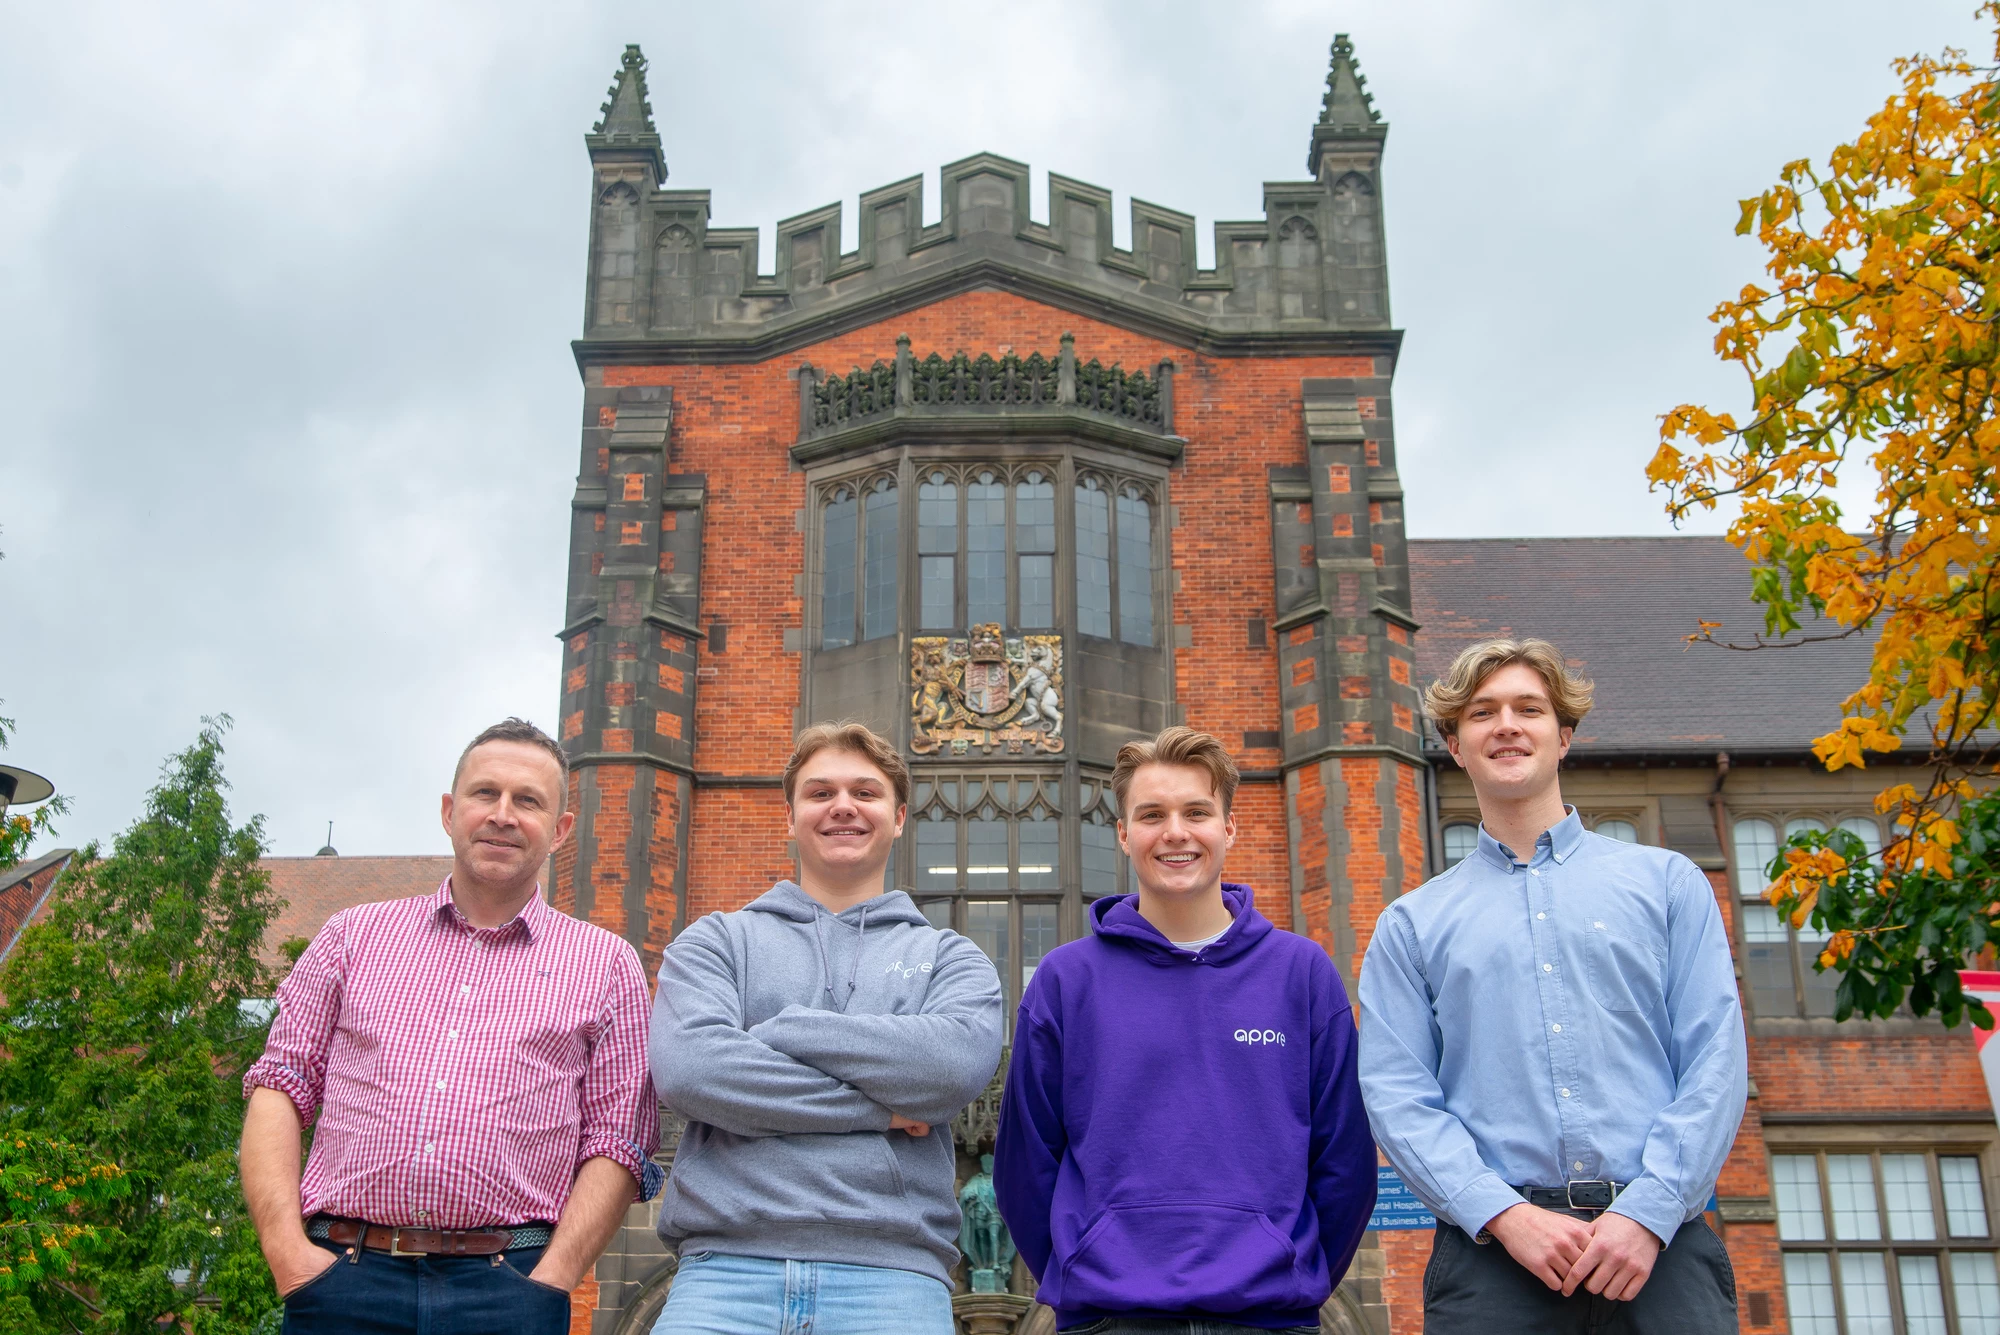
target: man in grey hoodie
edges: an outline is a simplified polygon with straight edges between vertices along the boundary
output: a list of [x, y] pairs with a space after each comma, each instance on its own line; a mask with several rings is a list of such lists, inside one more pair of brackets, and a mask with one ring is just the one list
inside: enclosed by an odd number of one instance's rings
[[681, 1262], [655, 1335], [772, 1335], [809, 1328], [816, 1335], [949, 1335], [953, 1328], [947, 1274], [958, 1258], [953, 1146], [947, 1123], [983, 1089], [999, 1063], [1003, 996], [993, 966], [969, 939], [932, 927], [905, 892], [886, 890], [886, 869], [906, 816], [910, 775], [893, 745], [859, 724], [817, 725], [801, 734], [783, 775], [790, 835], [796, 845], [801, 883], [782, 881], [742, 911], [706, 915], [683, 931], [664, 953], [649, 1040], [654, 1083], [669, 1106], [689, 1119], [659, 1211], [658, 1232]]

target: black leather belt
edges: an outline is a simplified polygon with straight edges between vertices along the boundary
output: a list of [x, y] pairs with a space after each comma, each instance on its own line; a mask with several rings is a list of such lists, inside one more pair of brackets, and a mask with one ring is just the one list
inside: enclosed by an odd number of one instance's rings
[[1627, 1184], [1608, 1180], [1576, 1180], [1559, 1187], [1541, 1187], [1519, 1186], [1513, 1188], [1530, 1204], [1541, 1208], [1598, 1211], [1607, 1209]]
[[418, 1228], [375, 1225], [368, 1222], [318, 1214], [306, 1222], [307, 1238], [347, 1246], [357, 1245], [398, 1256], [438, 1255], [453, 1256], [493, 1255], [516, 1249], [531, 1249], [548, 1246], [554, 1232], [546, 1223], [531, 1223], [505, 1229], [444, 1231]]

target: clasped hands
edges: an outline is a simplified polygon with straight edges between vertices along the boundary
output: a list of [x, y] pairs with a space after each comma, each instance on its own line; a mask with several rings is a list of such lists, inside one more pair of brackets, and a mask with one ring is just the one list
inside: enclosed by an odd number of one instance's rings
[[1649, 1278], [1662, 1244], [1651, 1231], [1627, 1216], [1606, 1211], [1590, 1222], [1522, 1202], [1503, 1211], [1486, 1224], [1486, 1229], [1519, 1263], [1549, 1288], [1569, 1297], [1580, 1288], [1616, 1301], [1631, 1301]]

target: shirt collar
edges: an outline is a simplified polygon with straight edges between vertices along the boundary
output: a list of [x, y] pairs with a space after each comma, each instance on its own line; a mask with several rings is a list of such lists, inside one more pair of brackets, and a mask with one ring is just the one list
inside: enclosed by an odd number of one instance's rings
[[531, 943], [537, 939], [544, 927], [548, 910], [538, 882], [534, 893], [514, 918], [496, 928], [477, 928], [469, 922], [458, 908], [452, 895], [452, 877], [448, 875], [427, 902], [427, 912], [431, 917], [452, 923], [474, 933], [489, 932], [497, 936], [517, 930], [523, 932]]
[[[1550, 857], [1560, 865], [1576, 851], [1584, 829], [1575, 807], [1566, 805], [1564, 818], [1542, 834], [1527, 862], [1531, 865]], [[1479, 828], [1478, 852], [1491, 864], [1503, 870], [1510, 870], [1517, 864], [1513, 851], [1493, 838], [1482, 822]]]

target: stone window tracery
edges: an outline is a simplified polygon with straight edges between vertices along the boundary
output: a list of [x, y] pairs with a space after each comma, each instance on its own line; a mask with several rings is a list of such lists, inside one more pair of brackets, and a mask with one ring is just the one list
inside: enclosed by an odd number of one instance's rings
[[906, 882], [926, 917], [936, 926], [957, 930], [971, 939], [992, 959], [1007, 991], [1009, 1015], [1041, 959], [1060, 942], [1065, 904], [1074, 905], [1077, 890], [1062, 855], [1061, 780], [1059, 773], [1043, 772], [920, 777], [914, 789], [906, 835]]

